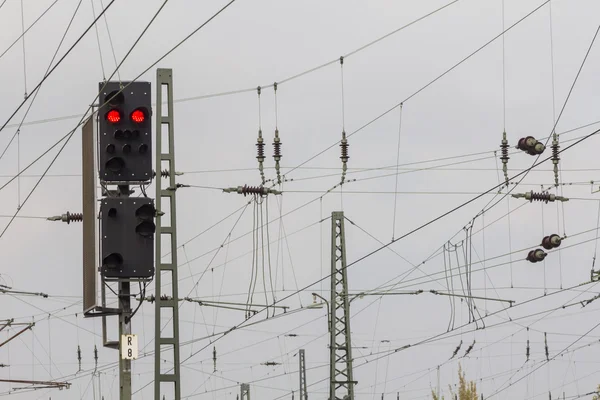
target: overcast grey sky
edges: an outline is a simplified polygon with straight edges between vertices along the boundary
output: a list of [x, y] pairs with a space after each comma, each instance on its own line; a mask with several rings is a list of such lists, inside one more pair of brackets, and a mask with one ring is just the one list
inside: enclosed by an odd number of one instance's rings
[[[330, 212], [345, 211], [349, 263], [439, 216], [503, 180], [498, 147], [505, 128], [511, 148], [509, 176], [531, 166], [535, 158], [513, 149], [519, 138], [530, 135], [544, 141], [550, 134], [599, 25], [600, 4], [592, 0], [552, 0], [508, 32], [504, 41], [498, 39], [418, 94], [410, 96], [501, 32], [508, 27], [542, 4], [543, 0], [458, 0], [447, 8], [343, 60], [344, 122], [340, 63], [335, 63], [277, 86], [277, 123], [283, 146], [284, 195], [262, 204], [264, 222], [268, 208], [273, 294], [266, 264], [264, 289], [261, 262], [254, 301], [261, 303], [289, 295], [330, 273]], [[464, 248], [472, 255], [472, 295], [517, 301], [514, 307], [484, 318], [485, 328], [469, 324], [467, 303], [425, 293], [417, 296], [368, 296], [351, 302], [357, 399], [396, 399], [426, 399], [439, 383], [447, 399], [456, 379], [459, 362], [487, 399], [537, 399], [588, 394], [600, 383], [598, 303], [572, 305], [599, 294], [596, 283], [563, 290], [589, 281], [595, 250], [599, 211], [598, 191], [597, 139], [595, 135], [561, 154], [561, 193], [572, 199], [563, 205], [531, 203], [489, 194], [348, 268], [350, 292], [383, 289], [464, 291]], [[451, 2], [446, 1], [313, 1], [239, 0], [157, 65], [174, 71], [174, 98], [181, 99], [270, 85], [349, 53]], [[260, 184], [255, 146], [259, 123], [257, 93], [251, 92], [179, 102], [174, 106], [178, 183], [206, 187], [181, 189], [177, 192], [179, 239], [179, 260], [180, 294], [204, 299], [246, 302], [252, 267], [253, 204], [241, 211], [250, 199], [209, 188]], [[0, 394], [20, 399], [79, 399], [118, 398], [117, 351], [102, 349], [101, 320], [81, 318], [81, 226], [17, 217], [0, 239], [0, 283], [21, 290], [51, 294], [46, 298], [2, 295], [0, 319], [13, 318], [20, 322], [37, 321], [34, 328], [0, 349], [0, 378], [69, 381], [71, 390], [10, 391], [19, 385], [0, 384]], [[298, 399], [297, 349], [305, 348], [310, 399], [327, 399], [328, 357], [327, 310], [306, 309], [230, 333], [217, 341], [217, 372], [213, 374], [212, 345], [208, 338], [181, 346], [182, 399], [235, 399], [240, 382], [250, 382], [253, 400]], [[119, 63], [163, 1], [115, 1], [98, 25], [100, 48], [93, 28], [44, 83], [25, 122], [82, 114], [95, 97], [98, 83], [116, 68], [106, 25]], [[79, 0], [59, 0], [25, 36], [25, 77], [21, 41], [0, 57], [0, 123], [4, 123], [44, 74]], [[123, 81], [134, 78], [227, 3], [223, 1], [170, 0], [118, 73]], [[18, 215], [42, 217], [81, 210], [79, 129]], [[600, 44], [594, 44], [556, 128], [563, 148], [598, 128], [598, 124], [570, 131], [600, 120], [598, 105]], [[0, 161], [2, 185], [76, 125], [76, 118], [25, 125]], [[185, 302], [180, 309], [181, 343], [230, 329], [244, 320], [244, 312], [212, 309]], [[56, 154], [56, 148], [0, 192], [1, 215], [13, 215]], [[0, 8], [0, 55], [21, 35], [21, 1], [9, 0]], [[261, 94], [261, 123], [267, 145], [266, 178], [275, 178], [271, 148], [275, 127], [275, 97], [271, 86]], [[62, 55], [87, 27], [109, 0], [83, 0], [58, 55]], [[139, 335], [143, 354], [154, 349], [154, 305], [144, 303], [133, 321], [133, 332]], [[133, 362], [135, 398], [153, 399], [153, 354]], [[567, 236], [559, 252], [551, 252], [542, 264], [525, 262], [526, 253], [552, 232]], [[549, 187], [555, 182], [549, 161], [529, 173], [514, 193]], [[350, 137], [349, 183], [326, 194], [340, 180], [341, 164], [338, 145], [314, 157], [341, 139], [342, 123]], [[293, 311], [311, 304], [313, 290], [328, 297], [328, 279], [282, 302]], [[53, 1], [23, 0], [25, 27], [29, 26]], [[0, 149], [8, 144], [24, 114], [24, 107], [0, 134]], [[481, 316], [500, 311], [506, 303], [476, 300]], [[92, 380], [94, 344], [98, 346], [100, 378]], [[475, 341], [469, 357], [449, 359], [462, 340], [459, 356]], [[409, 97], [402, 107], [402, 126], [398, 107], [362, 129], [370, 121]], [[544, 332], [553, 360], [545, 365]], [[474, 234], [469, 246], [464, 229], [472, 221]], [[488, 202], [500, 200], [496, 206], [473, 219]], [[139, 78], [155, 83], [154, 67]], [[77, 346], [82, 350], [82, 371], [78, 373]], [[3, 340], [17, 331], [13, 327], [0, 334]], [[449, 240], [452, 253], [440, 251]], [[10, 219], [1, 217], [2, 231]], [[531, 355], [525, 363], [528, 339]], [[117, 321], [109, 322], [113, 336]], [[263, 366], [269, 360], [283, 365]], [[250, 321], [264, 320], [264, 312]]]

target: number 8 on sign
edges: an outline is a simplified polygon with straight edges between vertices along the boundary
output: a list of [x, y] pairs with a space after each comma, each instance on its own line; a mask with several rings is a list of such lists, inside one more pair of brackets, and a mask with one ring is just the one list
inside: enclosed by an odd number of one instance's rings
[[138, 342], [137, 335], [121, 335], [121, 355], [122, 359], [126, 359], [130, 360], [137, 359], [138, 355]]

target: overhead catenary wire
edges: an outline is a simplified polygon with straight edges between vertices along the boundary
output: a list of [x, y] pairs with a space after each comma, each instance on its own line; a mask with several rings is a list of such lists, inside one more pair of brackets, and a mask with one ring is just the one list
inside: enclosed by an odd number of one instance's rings
[[[186, 345], [210, 338], [216, 337], [217, 338], [208, 344], [213, 345], [215, 342], [221, 339], [231, 332], [237, 328], [230, 328], [226, 330], [203, 338], [195, 338], [185, 342], [181, 343], [182, 346]], [[303, 311], [307, 309], [305, 308], [295, 309], [286, 313], [280, 314], [270, 319], [265, 319], [257, 321], [251, 322], [245, 321], [246, 325], [244, 327], [252, 326], [261, 323], [267, 322], [279, 318], [286, 316], [293, 315], [297, 312]], [[198, 350], [188, 357], [182, 361], [182, 366], [187, 360], [191, 359], [194, 355], [207, 348], [209, 346], [205, 346], [199, 350]], [[151, 381], [135, 391], [133, 394], [135, 394], [139, 392], [152, 383]], [[149, 356], [154, 354], [154, 351], [150, 351], [143, 356]]]
[[[20, 140], [21, 128], [32, 107], [40, 92], [40, 87], [35, 92], [35, 93], [18, 126], [14, 135], [8, 143], [0, 156], [0, 160], [1, 160], [12, 143], [16, 135], [17, 141], [17, 166], [19, 177], [17, 180], [18, 206], [18, 210], [22, 205], [20, 196], [21, 192], [20, 183], [21, 179], [20, 174], [21, 170], [20, 165]], [[82, 0], [80, 0], [63, 34], [55, 52], [47, 68], [45, 73], [48, 73], [62, 45], [67, 34], [80, 7]], [[23, 56], [25, 60], [25, 51], [23, 48]], [[27, 90], [25, 90], [25, 97], [27, 97]], [[23, 42], [25, 38], [23, 35]], [[22, 8], [22, 1], [21, 4], [21, 9]], [[25, 67], [25, 61], [24, 63], [24, 69]]]
[[[420, 341], [415, 344], [406, 345], [395, 349], [390, 352], [382, 352], [373, 355], [380, 355], [378, 358], [390, 356], [400, 351], [415, 347], [417, 345], [421, 345], [432, 342], [462, 335], [462, 332], [454, 333], [454, 332], [474, 323], [475, 322], [468, 322], [450, 332], [444, 332]], [[576, 306], [582, 303], [578, 301], [573, 302], [574, 298], [568, 302], [560, 306], [512, 319], [508, 319], [491, 325], [487, 325], [485, 329], [488, 329], [509, 323], [513, 323], [518, 320], [530, 318], [537, 315], [550, 313], [570, 307]], [[552, 292], [547, 295], [543, 295], [531, 298], [526, 301], [513, 306], [514, 307], [522, 306], [531, 302], [541, 299], [546, 298], [547, 296], [561, 293], [565, 291], [563, 288], [555, 292]], [[505, 307], [501, 309], [482, 318], [488, 318], [504, 311]], [[593, 282], [588, 282], [574, 286], [590, 285]], [[474, 328], [471, 332], [479, 331], [482, 328]], [[367, 363], [376, 360], [374, 359], [370, 359]], [[452, 335], [447, 335], [447, 333], [452, 333]]]
[[[86, 29], [51, 69], [49, 70], [32, 90], [29, 94], [27, 94], [21, 103], [17, 107], [9, 116], [5, 122], [0, 127], [0, 132], [2, 131], [23, 106], [31, 96], [33, 92], [37, 91], [42, 85], [46, 80], [66, 58], [77, 45], [85, 36], [89, 31], [97, 22], [100, 17], [114, 4], [115, 0], [111, 0], [109, 4], [102, 11], [99, 15]], [[82, 118], [82, 121], [87, 113], [86, 112]]]
[[[99, 54], [100, 65], [102, 74], [102, 77], [104, 81], [106, 80], [106, 76], [105, 71], [101, 45], [100, 40], [99, 32], [97, 24], [94, 24]], [[96, 19], [95, 9], [94, 4], [94, 0], [90, 0], [92, 13], [94, 20]]]
[[[3, 158], [16, 136], [19, 139], [20, 131], [40, 91], [39, 87], [35, 92], [31, 101], [20, 122], [17, 124], [15, 133], [10, 140], [0, 155], [0, 160]], [[48, 73], [60, 49], [78, 11], [82, 2], [80, 0], [63, 34], [55, 52], [47, 68], [45, 73]], [[20, 175], [20, 165], [18, 168], [18, 172]]]
[[[231, 0], [189, 34], [181, 40], [133, 79], [125, 86], [120, 89], [119, 93], [126, 89], [128, 85], [135, 81], [187, 41], [194, 35], [237, 0]], [[94, 21], [63, 56], [51, 70], [42, 79], [34, 89], [35, 91], [60, 64], [97, 21], [116, 0], [112, 0], [103, 10]], [[138, 37], [132, 46], [117, 66], [120, 67], [152, 23], [158, 15], [158, 11], [149, 23]], [[17, 107], [17, 108], [0, 128], [0, 132], [6, 127], [8, 123], [20, 109], [26, 100]], [[78, 127], [82, 125], [85, 117], [91, 108], [91, 105], [86, 112], [81, 116], [81, 120], [70, 134]], [[165, 0], [159, 8], [159, 13], [166, 4], [167, 0]], [[98, 109], [104, 107], [107, 103], [99, 105]], [[109, 78], [110, 80], [116, 71]], [[96, 99], [99, 97], [96, 94]], [[65, 137], [69, 136], [68, 133]]]
[[[558, 117], [554, 123], [553, 130], [554, 130], [560, 119], [564, 111], [579, 77], [597, 37], [600, 27], [599, 25], [589, 45], [586, 53], [581, 63], [577, 73], [571, 85]], [[519, 182], [520, 184], [530, 171], [535, 167], [546, 161], [552, 159], [553, 155], [544, 159], [543, 161], [539, 162], [541, 155], [540, 153], [531, 166], [520, 173], [512, 177], [511, 180], [520, 177]], [[503, 197], [490, 206], [493, 201], [493, 199], [484, 206], [478, 215], [492, 208], [500, 202], [503, 198], [508, 196], [512, 190], [516, 188], [516, 184], [513, 189], [507, 190]], [[491, 189], [475, 197], [450, 211], [450, 213], [457, 210], [488, 193], [502, 186], [501, 184], [495, 186]], [[419, 230], [437, 220], [437, 218], [427, 223], [408, 233], [407, 236]], [[367, 257], [380, 251], [383, 248], [381, 247], [358, 259], [357, 262]], [[543, 4], [542, 5], [512, 25], [507, 29], [510, 29], [525, 18], [540, 8]], [[572, 147], [580, 141], [577, 141], [563, 149], [564, 150]], [[398, 238], [390, 242], [386, 247], [394, 243]], [[562, 150], [557, 150], [556, 155], [561, 154]], [[446, 213], [439, 217], [440, 219], [449, 214]], [[592, 132], [592, 136], [600, 131], [600, 130]], [[546, 145], [550, 137], [550, 135], [546, 140]], [[353, 264], [351, 262], [347, 267]]]
[[[425, 282], [420, 282], [412, 283], [407, 285], [408, 283], [417, 281], [422, 278], [413, 278], [409, 280], [402, 279], [404, 280], [400, 281], [406, 285], [401, 286], [397, 283], [391, 285], [385, 286], [383, 285], [378, 288], [385, 288], [390, 286], [396, 289], [404, 289], [412, 287], [416, 285], [420, 285], [426, 283], [431, 283], [445, 278], [440, 277], [433, 279], [432, 275], [440, 275], [444, 272], [435, 272], [428, 275], [432, 279]], [[563, 247], [566, 249], [574, 247], [579, 246], [596, 240], [593, 238], [578, 242], [568, 246]], [[503, 262], [489, 266], [487, 266], [487, 270], [492, 269], [507, 265], [511, 263], [511, 261]], [[455, 268], [450, 268], [447, 270], [452, 271], [458, 268], [457, 274], [462, 275], [464, 274], [460, 272], [461, 267], [462, 269], [466, 265], [459, 265]], [[488, 258], [488, 262], [490, 260], [508, 256], [508, 254], [505, 254]], [[476, 272], [483, 272], [483, 268], [479, 268], [473, 271]], [[525, 252], [529, 247], [518, 250], [518, 252]], [[524, 259], [518, 261], [523, 262], [526, 260]], [[479, 261], [480, 264], [483, 260]]]
[[[547, 0], [538, 6], [497, 35], [456, 63], [434, 78], [401, 101], [377, 116], [367, 122], [347, 135], [348, 138], [362, 131], [400, 106], [416, 96], [423, 91], [448, 74], [492, 43], [535, 13], [551, 0]], [[290, 170], [285, 173], [288, 175], [295, 170], [313, 160], [328, 151], [339, 143], [339, 141], [322, 150]]]
[[[410, 270], [400, 274], [393, 278], [388, 280], [383, 284], [378, 286], [378, 289], [383, 287], [390, 282], [399, 278], [402, 277], [400, 281], [392, 285], [392, 288], [396, 288], [398, 284], [403, 282], [416, 270], [420, 270], [421, 266], [430, 261], [435, 257], [440, 254], [439, 251], [446, 249], [446, 242], [444, 243], [422, 262], [416, 265]], [[487, 225], [490, 226], [495, 223], [501, 220], [508, 215], [522, 207], [528, 203], [523, 203], [522, 205], [510, 211], [506, 214], [498, 218]], [[453, 270], [450, 266], [449, 272], [452, 274]], [[482, 230], [479, 230], [474, 233], [475, 234], [479, 233]], [[511, 249], [509, 256], [513, 253]], [[450, 240], [447, 243], [450, 247]], [[487, 262], [492, 259], [486, 259]], [[512, 263], [512, 258], [510, 262]], [[457, 234], [461, 232], [459, 231]], [[452, 237], [456, 236], [456, 234]]]
[[[456, 210], [462, 206], [459, 206], [437, 218], [436, 218], [414, 230], [413, 230], [402, 236], [395, 240], [397, 241], [436, 221], [443, 216]], [[371, 252], [364, 256], [360, 257], [356, 260], [352, 262], [347, 264], [346, 268], [352, 266], [384, 248], [388, 246], [387, 245], [379, 248]], [[328, 275], [304, 287], [300, 290], [308, 288], [318, 283], [322, 280], [330, 276]], [[285, 300], [299, 292], [299, 289], [295, 292], [280, 299], [275, 303], [273, 305]], [[564, 148], [562, 151], [565, 151], [579, 143], [584, 139], [574, 143], [569, 146]], [[535, 164], [527, 169], [531, 169], [540, 164], [548, 160], [549, 158]], [[473, 201], [477, 198], [474, 198], [463, 204], [463, 206]], [[243, 322], [236, 326], [238, 328], [244, 325], [244, 322]], [[600, 130], [593, 132], [589, 135], [586, 138], [600, 131]], [[512, 179], [524, 173], [525, 173], [526, 169]], [[247, 321], [257, 315], [257, 313], [246, 320]], [[488, 191], [495, 190], [497, 186], [495, 186]], [[258, 312], [260, 313], [267, 308], [263, 308]], [[488, 315], [489, 316], [495, 315], [495, 312]]]
[[[291, 214], [293, 212], [298, 210], [303, 207], [304, 207], [312, 202], [316, 201], [316, 199], [313, 200], [308, 202], [285, 214], [287, 215]], [[492, 222], [492, 224], [500, 220], [503, 217], [501, 217]], [[246, 234], [243, 235], [237, 238], [233, 239], [233, 241], [237, 240], [242, 237], [246, 235]], [[523, 206], [528, 203], [523, 203], [521, 206], [517, 207], [517, 209], [523, 207]], [[211, 252], [205, 253], [206, 254], [204, 255], [209, 254], [213, 251], [209, 251]], [[297, 232], [301, 231], [306, 228], [303, 228], [298, 231]], [[309, 227], [315, 224], [310, 224], [312, 225], [306, 226]], [[512, 210], [511, 212], [512, 212], [516, 210]], [[496, 258], [498, 257], [494, 257], [492, 258]], [[589, 231], [593, 231], [593, 228], [592, 230]], [[321, 221], [320, 221], [318, 222], [323, 222]], [[511, 254], [513, 253], [512, 251]]]
[[[260, 320], [262, 321], [257, 321], [252, 323], [251, 325], [258, 323], [266, 322], [268, 320]], [[116, 364], [114, 363], [109, 363], [111, 364], [107, 364], [107, 368], [111, 367], [109, 366]], [[151, 352], [144, 356], [148, 356], [154, 353], [152, 352]], [[571, 288], [566, 288], [568, 289], [561, 290], [560, 292], [565, 291], [563, 290], [568, 290]], [[548, 295], [554, 294], [556, 293], [551, 293]], [[284, 315], [288, 315], [286, 314], [281, 314]], [[540, 297], [536, 298], [539, 299]], [[185, 345], [186, 343], [182, 344]], [[576, 285], [579, 286], [581, 285]], [[536, 299], [531, 299], [534, 300]], [[231, 331], [230, 329], [229, 331]]]
[[[117, 73], [118, 81], [121, 82], [121, 77], [119, 67], [117, 60], [113, 42], [112, 39], [106, 13], [105, 13], [103, 17], [106, 28], [108, 38], [115, 65], [115, 69]], [[100, 4], [103, 9], [104, 7], [103, 0], [100, 0]]]
[[[268, 377], [263, 379], [257, 380], [253, 380], [252, 382], [262, 381], [260, 380], [275, 378], [273, 377]], [[365, 309], [369, 307], [370, 306], [367, 306], [357, 313], [354, 314], [354, 316], [358, 314]], [[379, 300], [375, 299], [370, 305], [374, 304]], [[184, 398], [194, 397], [193, 395], [196, 391], [195, 390], [193, 394]], [[356, 359], [364, 358], [366, 356], [362, 356], [358, 357], [354, 358]], [[311, 322], [317, 320], [315, 319], [319, 319], [322, 317], [319, 317], [308, 322]], [[303, 347], [305, 346], [301, 346], [303, 345], [300, 346], [291, 352]], [[315, 367], [307, 368], [310, 369], [319, 368], [319, 366]], [[321, 337], [327, 334], [325, 332], [325, 334], [324, 334], [318, 337]], [[276, 338], [280, 335], [278, 335], [273, 338], [270, 339], [272, 339]], [[262, 341], [258, 343], [262, 343], [266, 341], [267, 340]], [[279, 375], [277, 376], [282, 376], [286, 374], [281, 374], [283, 375]], [[324, 367], [327, 364], [323, 364]], [[291, 331], [295, 330], [296, 329], [292, 329]], [[214, 389], [217, 390], [222, 390], [220, 389]], [[289, 351], [288, 354], [290, 353]]]
[[599, 326], [600, 326], [600, 322], [595, 325], [566, 347], [552, 357], [544, 361], [525, 375], [516, 380], [517, 381], [512, 382], [507, 386], [502, 387], [491, 394], [488, 399], [492, 398], [498, 394], [502, 392], [511, 386], [519, 382], [532, 374], [566, 351], [585, 337]]
[[[25, 34], [39, 22], [56, 4], [59, 0], [54, 0], [34, 21], [28, 28], [23, 31], [21, 35], [14, 40], [8, 48], [3, 51], [0, 55], [0, 59], [15, 45], [23, 38]], [[2, 5], [4, 4], [3, 2]]]
[[[344, 55], [347, 58], [362, 51], [407, 28], [429, 17], [434, 15], [461, 0], [454, 0], [406, 24], [401, 26], [393, 31], [374, 40]], [[246, 93], [256, 90], [254, 86], [253, 88], [248, 88], [228, 91], [204, 95], [178, 99], [174, 100], [174, 103], [179, 103], [224, 96]], [[278, 81], [279, 85], [296, 79], [338, 62], [339, 58], [333, 60]], [[23, 125], [32, 125], [78, 118], [83, 116], [79, 114], [43, 119], [26, 123]], [[273, 87], [273, 84], [260, 86], [264, 89]], [[55, 0], [52, 6], [59, 0]], [[13, 127], [13, 125], [7, 125], [7, 127]], [[21, 38], [17, 38], [16, 43]]]
[[[54, 145], [26, 167], [27, 169], [64, 140], [62, 145], [48, 166], [28, 194], [19, 208], [15, 212], [10, 220], [0, 234], [0, 239], [4, 235], [22, 208], [22, 207], [32, 195], [69, 142], [76, 130], [83, 122], [84, 118], [82, 118], [77, 125]], [[34, 89], [34, 91], [38, 90], [44, 82], [47, 77], [55, 70], [70, 52], [85, 35], [97, 21], [108, 9], [116, 0], [112, 0], [88, 27], [50, 71], [47, 72], [39, 83]], [[168, 0], [165, 0], [158, 9], [149, 22], [134, 42], [122, 60], [119, 66], [124, 62], [162, 10], [166, 4]], [[18, 111], [27, 99], [26, 98], [7, 121], [8, 122]], [[84, 115], [85, 116], [90, 110], [92, 106], [90, 105]], [[10, 183], [14, 178], [0, 188], [0, 190]], [[111, 78], [116, 73], [112, 72]], [[6, 124], [6, 122], [0, 130], [1, 131]], [[20, 176], [21, 172], [16, 175]], [[97, 94], [95, 98], [99, 98]]]
[[[25, 25], [23, 0], [20, 1], [21, 19], [22, 33], [21, 37], [22, 45], [23, 75], [24, 89], [24, 98], [28, 97], [27, 96], [27, 78], [26, 55], [25, 32]], [[17, 128], [17, 171], [20, 172], [20, 157], [21, 153], [20, 144], [20, 132]], [[21, 207], [21, 182], [20, 177], [17, 181], [17, 209]]]
[[[441, 333], [434, 336], [429, 339], [423, 340], [414, 344], [410, 345], [406, 345], [388, 352], [388, 351], [376, 353], [377, 357], [374, 358], [356, 366], [355, 365], [355, 369], [373, 362], [384, 357], [389, 357], [395, 354], [400, 351], [406, 350], [414, 347], [417, 345], [423, 344], [431, 341], [432, 340], [439, 340], [440, 337], [444, 336], [444, 333]], [[541, 312], [542, 313], [556, 311], [565, 307], [564, 305], [549, 310]], [[488, 328], [493, 327], [504, 324], [510, 322], [514, 322], [509, 320], [492, 325], [488, 326]], [[546, 296], [540, 296], [535, 298], [528, 300], [528, 302], [538, 300]], [[327, 377], [310, 385], [311, 386], [320, 382], [327, 379]], [[446, 338], [459, 335], [462, 333], [458, 333], [450, 336], [444, 337]], [[564, 290], [559, 290], [561, 291], [550, 293], [554, 294], [562, 292]], [[474, 322], [469, 322], [463, 326], [467, 326]], [[580, 303], [573, 303], [569, 305], [571, 306], [576, 305]], [[483, 318], [487, 318], [493, 314], [488, 315]], [[527, 318], [531, 316], [526, 316], [521, 318]], [[460, 327], [455, 329], [456, 330], [460, 330]], [[537, 313], [533, 315], [540, 314], [541, 313]], [[478, 328], [473, 331], [479, 330]], [[501, 312], [502, 310], [497, 311]]]
[[[268, 226], [268, 225], [267, 224], [267, 226]], [[484, 258], [485, 260], [485, 257]]]
[[26, 55], [25, 32], [25, 22], [23, 0], [21, 0], [20, 4], [21, 16], [21, 23], [22, 29], [21, 40], [22, 44], [23, 66], [24, 88], [24, 98], [28, 97], [27, 96], [27, 76]]
[[[484, 192], [459, 205], [424, 224], [391, 241], [387, 244], [376, 249], [352, 262], [346, 266], [349, 267], [359, 262], [398, 241], [428, 226], [453, 212], [471, 203], [489, 193], [497, 189], [501, 184], [500, 185], [496, 185]], [[541, 161], [537, 162], [530, 167], [517, 174], [511, 178], [514, 179], [525, 174], [530, 170], [543, 163], [550, 160], [551, 156]], [[561, 152], [571, 148], [586, 139], [582, 139], [562, 149]], [[598, 129], [585, 137], [588, 138], [600, 132]]]
[[[586, 54], [583, 60], [572, 84], [566, 99], [564, 103], [558, 118], [554, 124], [553, 130], [555, 129], [562, 114], [567, 104], [574, 87], [584, 66], [588, 56], [597, 36], [600, 25], [589, 46]], [[480, 213], [485, 212], [486, 209], [490, 209], [499, 203], [501, 199], [495, 203], [488, 207], [493, 200], [488, 203], [482, 210]], [[523, 175], [519, 181], [519, 183], [522, 182], [525, 177], [533, 167], [533, 164], [531, 168], [518, 175]], [[502, 197], [507, 197], [512, 190], [512, 189], [507, 191], [507, 193]], [[539, 154], [534, 163], [535, 166], [540, 157]], [[561, 152], [557, 150], [556, 154], [553, 154], [553, 157]], [[546, 141], [546, 143], [550, 139], [550, 135]], [[511, 274], [511, 286], [512, 284], [512, 272]], [[390, 244], [394, 242], [393, 239]], [[548, 160], [549, 158], [545, 159]], [[509, 228], [510, 230], [510, 223]], [[510, 234], [509, 239], [510, 241]], [[510, 211], [510, 205], [509, 208]], [[512, 267], [512, 261], [511, 264]]]
[[[534, 164], [528, 169], [532, 169], [535, 165], [536, 166], [540, 164]], [[278, 301], [286, 300], [285, 299], [290, 297], [292, 295], [285, 297], [284, 298], [284, 299]], [[569, 148], [573, 146], [578, 143], [580, 143], [580, 141], [573, 144], [574, 145], [569, 146]], [[355, 262], [348, 265], [348, 267], [353, 264], [357, 262], [355, 260]], [[591, 133], [593, 134], [597, 133], [595, 132]], [[541, 162], [548, 161], [546, 160], [545, 160]], [[306, 287], [309, 287], [313, 284], [310, 285]], [[563, 151], [567, 149], [566, 147]], [[524, 170], [521, 174], [525, 172]], [[586, 136], [589, 137], [589, 136], [590, 135]], [[243, 324], [244, 323], [240, 324], [243, 325]], [[262, 311], [265, 309], [261, 310]], [[489, 314], [492, 315], [494, 314]], [[493, 190], [492, 188], [491, 190]]]

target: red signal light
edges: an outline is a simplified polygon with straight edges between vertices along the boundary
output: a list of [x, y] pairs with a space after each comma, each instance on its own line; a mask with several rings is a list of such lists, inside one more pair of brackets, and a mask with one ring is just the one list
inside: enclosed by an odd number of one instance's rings
[[120, 122], [121, 118], [121, 115], [119, 111], [115, 109], [112, 109], [107, 113], [106, 118], [109, 122], [114, 124]]
[[139, 109], [135, 109], [131, 114], [131, 120], [137, 123], [141, 123], [145, 121], [145, 112]]

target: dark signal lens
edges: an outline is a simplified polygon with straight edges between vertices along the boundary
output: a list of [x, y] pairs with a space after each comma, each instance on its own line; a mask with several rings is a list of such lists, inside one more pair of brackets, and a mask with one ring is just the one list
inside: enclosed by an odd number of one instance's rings
[[146, 115], [145, 115], [144, 111], [143, 111], [139, 109], [135, 109], [131, 114], [131, 120], [137, 123], [143, 123], [145, 120]]
[[121, 121], [121, 115], [119, 111], [115, 109], [112, 109], [107, 113], [106, 118], [109, 122], [115, 124]]

